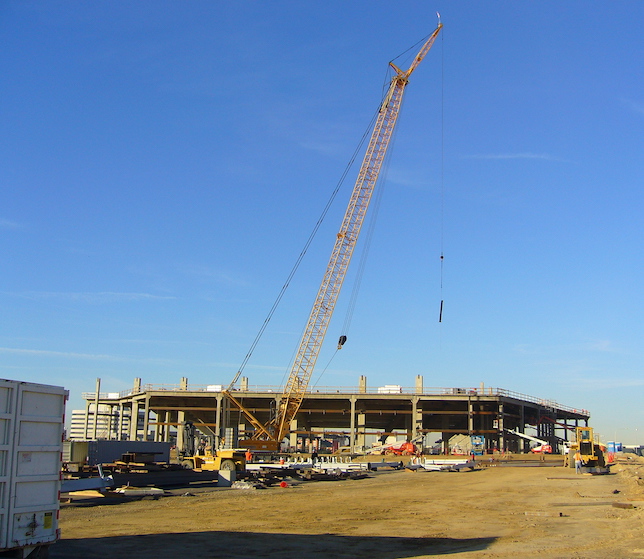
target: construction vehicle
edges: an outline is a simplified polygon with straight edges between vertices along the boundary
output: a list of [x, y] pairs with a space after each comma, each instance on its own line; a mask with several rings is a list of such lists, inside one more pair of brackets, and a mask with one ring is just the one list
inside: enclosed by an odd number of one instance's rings
[[238, 471], [245, 471], [246, 467], [246, 449], [220, 449], [213, 451], [212, 439], [199, 439], [196, 435], [196, 428], [192, 422], [188, 421], [183, 424], [185, 444], [184, 448], [179, 450], [178, 457], [183, 467], [187, 469], [193, 469], [205, 471], [217, 471], [221, 470]]
[[422, 446], [422, 441], [425, 436], [421, 434], [411, 439], [396, 440], [395, 436], [387, 437], [385, 441], [380, 444], [374, 446], [365, 454], [380, 454], [402, 456], [415, 456], [421, 454]]
[[[251, 438], [238, 444], [251, 449], [277, 451], [282, 441], [290, 431], [291, 424], [302, 404], [358, 238], [398, 117], [404, 92], [410, 76], [430, 50], [442, 27], [440, 21], [438, 27], [425, 42], [407, 70], [402, 70], [390, 61], [394, 74], [377, 114], [374, 128], [323, 278], [317, 294], [280, 400], [273, 417], [265, 424], [258, 420], [251, 411], [246, 408], [238, 395], [230, 392], [242, 370], [240, 369], [228, 389], [222, 391], [230, 402], [244, 414], [255, 430]], [[346, 336], [340, 336], [339, 348], [346, 342]]]
[[384, 452], [386, 455], [407, 456], [412, 456], [420, 453], [415, 444], [411, 442], [404, 442], [400, 444], [393, 444], [386, 448]]
[[594, 437], [593, 429], [589, 427], [577, 427], [575, 431], [576, 435], [576, 444], [575, 453], [577, 450], [580, 452], [582, 461], [587, 464], [593, 464], [598, 461], [600, 453], [599, 445], [595, 442]]
[[552, 454], [553, 450], [551, 445], [548, 441], [517, 431], [518, 430], [505, 429], [506, 432], [517, 436], [524, 439], [537, 443], [537, 446], [531, 448], [530, 452], [534, 453], [547, 454]]
[[567, 457], [566, 466], [575, 467], [575, 461], [573, 458], [578, 451], [581, 456], [582, 466], [582, 472], [587, 473], [608, 473], [610, 469], [611, 464], [607, 464], [605, 455], [606, 449], [599, 441], [595, 439], [593, 428], [587, 427], [576, 427], [575, 432], [576, 438], [575, 442], [571, 443]]
[[181, 462], [184, 468], [205, 471], [246, 471], [246, 449], [220, 449], [215, 452], [209, 449], [205, 449], [191, 456], [183, 456]]

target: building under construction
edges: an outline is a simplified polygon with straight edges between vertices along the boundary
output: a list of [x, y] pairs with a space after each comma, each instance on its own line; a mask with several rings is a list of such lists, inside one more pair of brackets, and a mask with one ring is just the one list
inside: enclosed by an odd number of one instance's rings
[[[439, 443], [444, 454], [454, 450], [449, 445], [456, 435], [478, 436], [484, 451], [527, 452], [535, 438], [548, 443], [555, 453], [574, 427], [588, 424], [589, 412], [504, 389], [481, 386], [474, 388], [447, 388], [425, 387], [419, 374], [413, 387], [390, 385], [370, 388], [364, 375], [355, 388], [316, 388], [307, 392], [297, 416], [291, 421], [290, 430], [282, 445], [282, 451], [340, 450], [344, 446], [348, 452], [361, 452], [376, 441], [383, 441], [389, 436], [430, 444]], [[143, 385], [138, 378], [131, 389], [119, 393], [101, 392], [99, 379], [96, 392], [83, 394], [86, 404], [83, 429], [85, 439], [97, 439], [170, 441], [183, 451], [193, 435], [216, 446], [236, 446], [239, 440], [253, 435], [254, 430], [234, 406], [230, 406], [221, 385], [190, 385], [184, 377], [179, 385]], [[283, 394], [279, 388], [250, 386], [244, 377], [234, 395], [254, 416], [268, 424], [278, 408]]]
[[[430, 51], [442, 27], [440, 21], [405, 71], [390, 61], [391, 80], [374, 119], [374, 125], [356, 181], [284, 388], [252, 387], [244, 377], [237, 382], [264, 328], [259, 333], [230, 387], [226, 389], [219, 385], [193, 386], [184, 378], [178, 386], [143, 386], [138, 378], [132, 389], [121, 393], [101, 393], [98, 382], [95, 394], [87, 394], [82, 433], [87, 438], [99, 438], [99, 424], [108, 439], [174, 441], [179, 451], [194, 451], [194, 440], [217, 447], [237, 446], [240, 439], [247, 439], [247, 447], [277, 450], [339, 450], [343, 446], [350, 452], [361, 452], [374, 441], [384, 442], [390, 435], [426, 445], [440, 442], [442, 452], [449, 452], [455, 437], [475, 439], [481, 451], [498, 450], [516, 452], [528, 450], [532, 441], [555, 450], [568, 439], [568, 430], [589, 419], [588, 412], [498, 388], [426, 388], [422, 376], [417, 376], [413, 388], [394, 385], [369, 388], [366, 377], [361, 377], [356, 388], [310, 388], [309, 383], [351, 260], [401, 110], [403, 96], [412, 74]], [[268, 322], [282, 295], [282, 291], [264, 323]], [[346, 335], [340, 335], [338, 348], [346, 341]]]

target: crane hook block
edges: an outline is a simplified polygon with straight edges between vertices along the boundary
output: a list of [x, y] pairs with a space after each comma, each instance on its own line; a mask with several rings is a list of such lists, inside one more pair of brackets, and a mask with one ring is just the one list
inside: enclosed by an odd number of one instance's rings
[[337, 349], [340, 350], [347, 340], [347, 336], [346, 335], [342, 335], [339, 337]]

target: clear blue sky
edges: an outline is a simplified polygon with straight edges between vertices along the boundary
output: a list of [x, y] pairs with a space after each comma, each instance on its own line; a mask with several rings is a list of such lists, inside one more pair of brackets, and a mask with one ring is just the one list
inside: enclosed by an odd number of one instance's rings
[[[136, 376], [151, 384], [175, 384], [185, 375], [191, 384], [227, 384], [236, 372], [378, 104], [389, 61], [432, 32], [440, 10], [445, 30], [411, 79], [386, 174], [382, 202], [347, 344], [331, 362], [318, 384], [354, 387], [363, 373], [372, 387], [384, 384], [412, 386], [417, 373], [432, 387], [500, 387], [591, 411], [592, 423], [605, 439], [644, 443], [644, 326], [643, 153], [644, 139], [643, 2], [322, 2], [4, 1], [0, 5], [0, 248], [0, 376], [66, 386], [74, 409], [100, 376], [104, 392], [129, 388]], [[320, 280], [356, 174], [354, 169], [245, 371], [252, 384], [280, 385], [297, 344]], [[354, 261], [314, 377], [314, 383], [335, 351], [357, 266]], [[441, 298], [445, 300], [442, 324], [437, 322]], [[440, 251], [445, 255], [441, 290]]]

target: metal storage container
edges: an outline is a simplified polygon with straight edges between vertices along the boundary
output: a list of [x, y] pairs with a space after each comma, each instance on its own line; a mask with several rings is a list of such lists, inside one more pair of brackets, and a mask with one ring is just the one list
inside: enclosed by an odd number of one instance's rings
[[52, 386], [0, 379], [0, 551], [15, 549], [17, 557], [26, 556], [39, 546], [47, 545], [58, 539], [58, 519], [61, 459], [65, 404], [68, 393], [61, 387]]
[[154, 462], [170, 462], [170, 442], [133, 441], [90, 440], [92, 441], [65, 441], [63, 445], [63, 461], [67, 463], [74, 463], [93, 466], [100, 464], [110, 463], [121, 459], [125, 453], [145, 453], [154, 454]]

